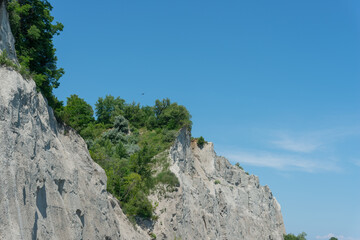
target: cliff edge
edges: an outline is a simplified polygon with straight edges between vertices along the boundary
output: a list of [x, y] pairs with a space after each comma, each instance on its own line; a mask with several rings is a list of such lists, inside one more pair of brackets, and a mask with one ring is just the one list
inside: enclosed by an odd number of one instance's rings
[[[24, 78], [11, 68], [0, 66], [0, 239], [33, 239], [73, 239], [100, 240], [131, 239], [158, 239], [224, 239], [269, 240], [282, 239], [285, 232], [280, 206], [267, 186], [260, 186], [257, 176], [248, 175], [242, 170], [232, 165], [224, 158], [216, 155], [212, 143], [207, 143], [200, 149], [195, 142], [191, 142], [190, 134], [186, 128], [182, 129], [168, 153], [169, 168], [178, 177], [180, 186], [170, 191], [159, 191], [160, 187], [150, 196], [156, 207], [157, 221], [142, 221], [143, 230], [130, 223], [122, 211], [117, 200], [106, 191], [106, 175], [103, 169], [92, 160], [84, 141], [74, 130], [57, 122], [51, 109], [42, 95], [36, 91], [35, 82]], [[14, 45], [6, 10], [5, 0], [0, 0], [0, 52], [6, 51], [10, 59], [17, 63]]]
[[6, 0], [0, 0], [0, 53], [1, 53], [5, 50], [8, 58], [15, 62], [17, 62], [17, 60], [15, 48], [14, 43], [15, 45], [15, 41], [12, 34], [9, 22], [9, 17], [8, 13], [6, 9]]
[[285, 229], [280, 206], [268, 186], [260, 186], [258, 176], [248, 175], [238, 167], [231, 165], [227, 159], [217, 156], [212, 143], [206, 143], [201, 149], [197, 146], [196, 141], [191, 141], [190, 134], [187, 129], [183, 127], [169, 153], [170, 168], [179, 179], [180, 187], [175, 191], [164, 194], [159, 192], [155, 193], [152, 198], [157, 204], [156, 212], [159, 218], [151, 230], [161, 239], [226, 239], [230, 240], [241, 239], [251, 240], [266, 239], [270, 240], [283, 239]]

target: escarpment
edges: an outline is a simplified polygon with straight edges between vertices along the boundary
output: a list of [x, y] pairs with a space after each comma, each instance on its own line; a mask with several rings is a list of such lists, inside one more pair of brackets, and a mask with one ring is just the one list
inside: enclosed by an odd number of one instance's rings
[[0, 239], [109, 239], [146, 239], [146, 235], [138, 233], [128, 221], [120, 208], [118, 202], [106, 190], [106, 176], [104, 170], [91, 159], [84, 140], [70, 128], [65, 127], [57, 122], [51, 109], [41, 94], [36, 91], [35, 83], [31, 80], [26, 80], [17, 72], [1, 67], [0, 72], [0, 231]]
[[9, 17], [6, 8], [6, 0], [0, 0], [0, 53], [1, 53], [6, 50], [7, 57], [15, 62], [17, 61], [16, 58], [16, 54], [14, 45], [15, 41], [12, 35], [9, 22]]
[[[73, 130], [58, 123], [54, 116], [53, 112], [42, 95], [36, 91], [35, 82], [30, 79], [26, 80], [17, 72], [4, 66], [0, 66], [0, 240], [19, 239], [108, 239], [146, 239], [145, 235], [135, 231], [122, 212], [117, 201], [106, 190], [106, 176], [104, 170], [97, 165], [90, 157], [84, 140]], [[14, 41], [9, 24], [5, 0], [0, 0], [0, 53], [6, 51], [9, 59], [17, 63], [14, 45]]]
[[159, 203], [156, 211], [159, 217], [152, 230], [161, 239], [260, 239], [282, 239], [285, 232], [280, 206], [271, 192], [268, 186], [260, 186], [258, 177], [246, 174], [243, 170], [230, 164], [225, 158], [217, 156], [214, 151], [212, 142], [205, 144], [203, 148], [199, 148], [195, 142], [191, 142], [189, 133], [184, 127], [180, 132], [169, 154], [170, 168], [179, 179], [180, 187], [175, 191], [163, 194], [155, 193], [152, 200]]
[[[120, 207], [118, 201], [106, 191], [107, 178], [104, 170], [91, 159], [85, 142], [74, 130], [58, 122], [44, 97], [36, 91], [35, 81], [29, 79], [25, 79], [16, 71], [4, 66], [0, 66], [0, 239], [30, 239], [34, 240], [41, 239], [104, 239], [108, 240], [123, 239], [152, 239], [156, 234], [156, 239], [247, 239], [282, 239], [285, 230], [279, 205], [268, 187], [260, 186], [258, 178], [253, 175], [249, 176], [242, 170], [230, 164], [226, 159], [215, 154], [212, 143], [205, 144], [201, 149], [190, 138], [190, 134], [185, 127], [181, 130], [168, 154], [169, 169], [176, 175], [180, 183], [179, 187], [163, 192], [155, 191], [150, 197], [156, 207], [155, 212], [156, 220], [142, 220], [142, 229], [130, 223]], [[16, 62], [14, 43], [9, 24], [4, 0], [0, 0], [0, 52], [6, 51], [9, 58]]]

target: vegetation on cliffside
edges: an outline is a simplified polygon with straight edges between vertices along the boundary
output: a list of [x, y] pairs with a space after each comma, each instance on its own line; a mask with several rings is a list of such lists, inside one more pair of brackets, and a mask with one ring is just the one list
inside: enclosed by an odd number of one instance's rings
[[37, 88], [47, 98], [48, 102], [55, 110], [61, 108], [63, 104], [53, 94], [53, 89], [59, 87], [59, 80], [64, 73], [64, 69], [57, 67], [57, 58], [55, 54], [56, 50], [53, 44], [53, 37], [59, 34], [63, 29], [63, 25], [57, 21], [54, 25], [54, 18], [51, 14], [52, 6], [47, 0], [9, 0], [7, 7], [9, 14], [9, 20], [12, 32], [15, 39], [15, 47], [17, 56], [22, 69], [26, 69], [31, 72], [32, 77], [36, 83]]
[[179, 183], [175, 175], [169, 171], [167, 162], [163, 153], [171, 146], [180, 128], [185, 127], [191, 128], [191, 116], [186, 108], [176, 103], [171, 103], [169, 99], [157, 100], [154, 106], [143, 106], [133, 103], [126, 103], [124, 99], [114, 97], [109, 95], [104, 98], [99, 98], [96, 104], [95, 112], [97, 119], [93, 117], [94, 112], [91, 106], [76, 95], [72, 95], [67, 99], [67, 104], [59, 114], [65, 123], [76, 129], [86, 141], [92, 158], [105, 169], [108, 179], [107, 187], [108, 191], [118, 198], [125, 213], [132, 218], [136, 216], [151, 218], [153, 214], [153, 205], [147, 197], [152, 189], [159, 183], [165, 184], [170, 189], [177, 187]]

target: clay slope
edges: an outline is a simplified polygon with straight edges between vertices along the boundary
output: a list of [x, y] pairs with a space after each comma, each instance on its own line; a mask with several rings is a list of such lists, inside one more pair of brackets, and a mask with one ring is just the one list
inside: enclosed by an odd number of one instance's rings
[[170, 169], [179, 177], [180, 185], [177, 191], [165, 194], [158, 192], [152, 196], [153, 201], [159, 203], [156, 211], [159, 217], [158, 221], [151, 227], [159, 239], [229, 239], [237, 240], [282, 239], [285, 232], [280, 206], [271, 192], [268, 186], [260, 186], [258, 177], [246, 174], [243, 170], [230, 164], [225, 158], [217, 156], [214, 151], [212, 143], [207, 143], [201, 150], [195, 142], [190, 142], [190, 134], [184, 127], [180, 133], [169, 153]]
[[106, 176], [104, 170], [97, 165], [90, 157], [84, 140], [71, 129], [65, 127], [57, 122], [51, 109], [41, 94], [37, 93], [34, 81], [26, 80], [15, 71], [1, 67], [0, 72], [0, 239], [62, 239], [147, 239], [147, 235], [138, 233], [131, 224], [127, 221], [118, 204], [106, 191]]

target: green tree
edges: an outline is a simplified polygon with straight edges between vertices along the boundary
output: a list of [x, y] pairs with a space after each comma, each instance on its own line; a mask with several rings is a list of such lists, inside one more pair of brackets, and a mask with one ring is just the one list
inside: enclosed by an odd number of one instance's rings
[[338, 238], [334, 237], [332, 237], [328, 240], [338, 240]]
[[15, 47], [18, 58], [21, 65], [27, 68], [34, 74], [33, 78], [36, 83], [38, 91], [39, 89], [47, 99], [50, 105], [55, 109], [61, 108], [62, 104], [53, 94], [53, 89], [59, 87], [59, 80], [64, 73], [64, 68], [57, 68], [57, 58], [55, 54], [56, 50], [53, 44], [53, 36], [58, 35], [63, 30], [63, 26], [61, 23], [57, 22], [53, 25], [54, 17], [50, 14], [53, 8], [47, 0], [10, 0], [8, 3], [9, 18], [11, 27], [15, 40]]
[[297, 236], [293, 235], [295, 234], [290, 234], [284, 235], [284, 240], [306, 240], [306, 236], [308, 235], [304, 232], [301, 233]]
[[60, 115], [64, 121], [66, 123], [77, 131], [79, 132], [85, 128], [86, 128], [88, 124], [94, 121], [93, 113], [94, 114], [92, 107], [88, 103], [87, 105], [86, 101], [80, 98], [76, 95], [74, 94], [67, 98], [67, 104], [64, 108]]
[[125, 107], [125, 100], [124, 100], [119, 97], [115, 98], [110, 95], [108, 95], [104, 98], [100, 97], [96, 103], [95, 106], [96, 111], [97, 121], [105, 124], [109, 124], [113, 122], [115, 117], [115, 116], [122, 115]]
[[242, 170], [244, 170], [242, 166], [241, 166], [239, 162], [238, 162], [234, 165], [236, 166]]
[[191, 128], [192, 123], [190, 119], [191, 119], [191, 116], [187, 109], [183, 106], [179, 105], [176, 103], [171, 103], [169, 99], [165, 99], [161, 100], [163, 101], [156, 100], [154, 108], [155, 116], [157, 120], [157, 127], [166, 127], [170, 130], [178, 129], [184, 126], [187, 126]]
[[140, 104], [136, 104], [134, 101], [132, 104], [127, 104], [124, 109], [124, 114], [125, 118], [129, 120], [134, 127], [139, 128], [144, 127], [147, 119], [147, 116], [140, 106]]
[[197, 145], [199, 148], [203, 148], [204, 144], [206, 143], [203, 137], [201, 135], [197, 140]]

